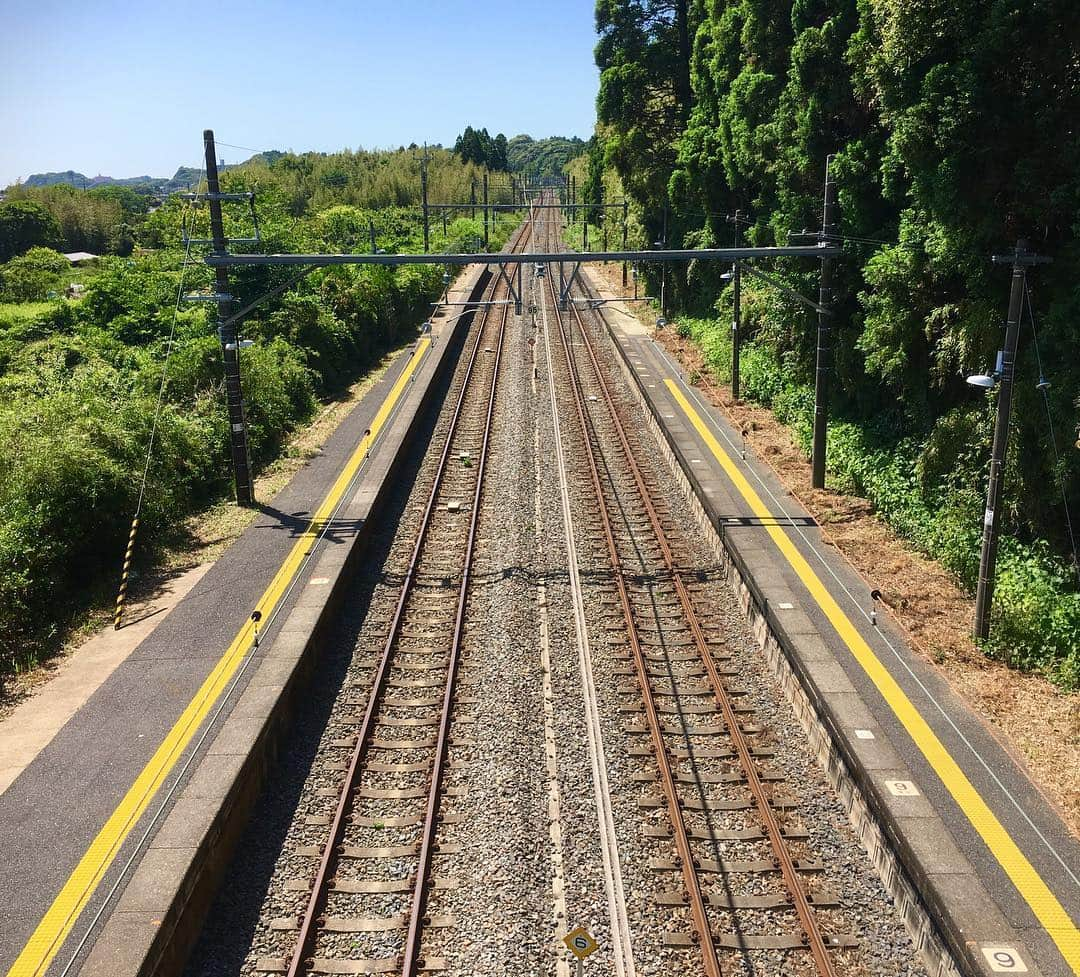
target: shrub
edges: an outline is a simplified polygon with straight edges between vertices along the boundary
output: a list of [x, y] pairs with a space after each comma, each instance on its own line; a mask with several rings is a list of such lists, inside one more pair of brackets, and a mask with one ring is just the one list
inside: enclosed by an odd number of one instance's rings
[[[970, 591], [975, 587], [980, 557], [983, 473], [992, 420], [984, 406], [963, 406], [941, 417], [923, 439], [896, 435], [907, 426], [902, 419], [882, 414], [870, 420], [837, 419], [830, 423], [827, 462], [830, 481], [841, 490], [867, 498], [877, 513], [901, 536], [938, 561]], [[1005, 535], [1001, 540], [993, 612], [994, 627], [986, 651], [1012, 666], [1043, 673], [1064, 689], [1080, 689], [1080, 601], [1076, 572], [1041, 540], [1029, 545]], [[771, 408], [780, 421], [792, 428], [803, 451], [810, 453], [814, 395], [811, 387], [798, 382], [771, 346], [759, 340], [743, 346], [741, 368], [744, 396]], [[730, 345], [723, 344], [727, 323], [708, 320], [686, 320], [691, 335], [720, 379], [729, 371]]]
[[45, 247], [32, 247], [24, 254], [9, 261], [0, 268], [0, 301], [16, 303], [45, 301], [50, 291], [59, 291], [62, 286], [62, 275], [70, 270], [70, 263], [62, 254]]

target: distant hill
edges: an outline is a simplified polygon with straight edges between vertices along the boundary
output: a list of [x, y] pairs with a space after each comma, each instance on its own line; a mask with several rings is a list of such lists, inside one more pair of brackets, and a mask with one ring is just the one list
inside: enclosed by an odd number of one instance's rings
[[90, 177], [75, 171], [69, 171], [33, 174], [24, 181], [25, 186], [40, 187], [65, 184], [80, 188], [89, 188], [101, 186], [115, 185], [135, 187], [143, 185], [156, 187], [169, 181], [164, 178], [155, 178], [148, 176], [142, 176], [119, 179], [101, 175]]
[[525, 172], [531, 176], [543, 179], [558, 179], [562, 177], [564, 167], [569, 160], [577, 157], [585, 151], [586, 143], [581, 138], [554, 136], [537, 140], [530, 136], [522, 134], [509, 139], [507, 155], [511, 170]]
[[[172, 178], [144, 176], [117, 178], [101, 175], [90, 177], [76, 171], [50, 172], [31, 175], [23, 182], [23, 186], [42, 187], [64, 184], [83, 189], [113, 185], [130, 187], [138, 191], [161, 193], [170, 193], [195, 187], [205, 176], [205, 170], [181, 165]], [[255, 155], [245, 162], [263, 162], [270, 164], [285, 154], [276, 150], [269, 150]], [[226, 164], [225, 169], [242, 164]]]

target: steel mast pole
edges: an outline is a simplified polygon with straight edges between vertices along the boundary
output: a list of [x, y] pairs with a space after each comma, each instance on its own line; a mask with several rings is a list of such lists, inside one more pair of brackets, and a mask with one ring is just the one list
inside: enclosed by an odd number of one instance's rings
[[[741, 263], [736, 259], [732, 266], [733, 298], [732, 339], [731, 384], [733, 400], [738, 400], [740, 396], [740, 333], [741, 311]], [[727, 219], [734, 225], [734, 246], [738, 248], [740, 241], [740, 233], [739, 222], [742, 216], [742, 211], [736, 210], [735, 214]]]
[[[218, 335], [222, 346], [236, 501], [242, 505], [250, 505], [253, 501], [248, 435], [242, 395], [238, 339], [235, 323], [229, 323], [229, 315], [232, 305], [227, 267], [218, 265], [215, 269], [217, 301]], [[204, 143], [213, 255], [224, 255], [228, 249], [224, 230], [220, 194], [220, 188], [214, 134], [212, 130], [204, 130]]]
[[1009, 306], [998, 393], [997, 410], [991, 456], [986, 510], [984, 514], [980, 565], [977, 586], [974, 637], [985, 640], [989, 637], [1000, 523], [1000, 506], [1008, 444], [1008, 437], [1020, 319], [1025, 288], [1027, 266], [1039, 263], [1047, 263], [1049, 259], [1028, 253], [1026, 240], [1018, 240], [1014, 254], [993, 257], [995, 263], [1013, 263]]
[[425, 254], [430, 252], [429, 212], [428, 195], [428, 171], [427, 167], [428, 161], [427, 148], [425, 142], [424, 151], [424, 155], [421, 160], [421, 183], [422, 199], [423, 221], [423, 249]]
[[489, 248], [489, 181], [486, 169], [483, 176], [483, 208], [484, 230], [484, 248], [486, 252]]
[[[817, 349], [815, 383], [815, 407], [813, 431], [812, 472], [812, 487], [824, 489], [830, 376], [832, 369], [831, 328], [829, 312], [818, 311]], [[833, 155], [826, 157], [826, 168], [822, 225], [818, 245], [827, 245], [833, 232], [835, 201], [835, 185], [831, 182], [830, 171]], [[824, 256], [821, 260], [819, 305], [828, 310], [832, 299], [832, 259]]]

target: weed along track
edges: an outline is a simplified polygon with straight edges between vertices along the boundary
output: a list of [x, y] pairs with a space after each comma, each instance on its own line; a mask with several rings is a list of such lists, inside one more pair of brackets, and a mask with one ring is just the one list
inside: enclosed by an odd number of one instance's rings
[[[557, 266], [523, 268], [523, 315], [516, 314], [506, 278], [494, 275], [467, 334], [429, 438], [399, 489], [400, 500], [327, 643], [328, 666], [316, 674], [311, 706], [261, 803], [189, 967], [188, 974], [470, 974], [562, 977], [573, 969], [562, 937], [581, 925], [600, 943], [584, 970], [595, 975], [796, 974], [921, 977], [924, 970], [778, 687], [761, 658], [719, 560], [718, 550], [644, 420], [643, 408], [622, 375], [599, 314], [559, 308]], [[559, 252], [562, 229], [557, 210], [534, 210], [510, 245], [516, 250]]]

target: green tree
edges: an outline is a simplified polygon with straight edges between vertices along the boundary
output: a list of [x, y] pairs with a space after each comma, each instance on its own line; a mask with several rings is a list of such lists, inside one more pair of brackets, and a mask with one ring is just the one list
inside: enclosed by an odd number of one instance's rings
[[598, 123], [605, 137], [607, 158], [614, 165], [628, 190], [640, 201], [654, 208], [667, 200], [667, 184], [675, 164], [677, 144], [692, 109], [691, 68], [691, 40], [701, 13], [689, 0], [597, 0], [596, 23], [599, 39], [596, 49], [596, 62], [601, 72], [597, 106]]
[[0, 262], [22, 254], [32, 247], [57, 248], [62, 247], [62, 237], [58, 221], [46, 208], [29, 200], [16, 199], [0, 204]]
[[506, 172], [509, 168], [508, 149], [508, 142], [507, 137], [502, 133], [498, 133], [492, 142], [490, 154], [487, 160], [487, 164], [490, 169], [502, 172]]

